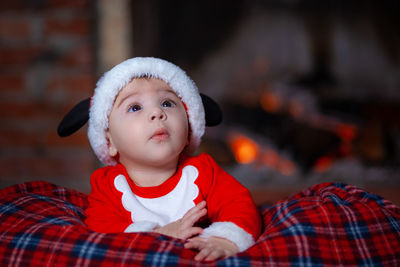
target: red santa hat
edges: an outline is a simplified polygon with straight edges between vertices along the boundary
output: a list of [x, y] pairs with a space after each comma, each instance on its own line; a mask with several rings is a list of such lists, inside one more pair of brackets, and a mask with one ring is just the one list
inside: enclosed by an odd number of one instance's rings
[[57, 129], [60, 136], [67, 136], [76, 131], [89, 120], [88, 135], [90, 143], [95, 153], [101, 162], [106, 165], [112, 165], [116, 164], [115, 159], [109, 156], [106, 132], [108, 128], [108, 119], [116, 97], [122, 88], [126, 85], [134, 78], [144, 77], [157, 78], [162, 80], [170, 86], [180, 98], [187, 108], [188, 119], [191, 130], [191, 134], [188, 147], [184, 151], [189, 154], [193, 153], [199, 145], [205, 130], [205, 126], [213, 126], [219, 124], [222, 119], [222, 113], [218, 106], [211, 98], [199, 93], [197, 86], [181, 68], [167, 61], [161, 59], [149, 57], [136, 57], [125, 61], [117, 65], [107, 72], [99, 79], [92, 98], [86, 99], [74, 107], [64, 118]]

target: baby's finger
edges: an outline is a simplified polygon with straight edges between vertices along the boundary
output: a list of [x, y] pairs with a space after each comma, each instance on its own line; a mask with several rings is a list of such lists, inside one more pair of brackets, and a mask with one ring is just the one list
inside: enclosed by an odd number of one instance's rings
[[212, 261], [225, 257], [225, 255], [222, 250], [218, 249], [213, 249], [209, 254], [204, 260], [207, 261]]
[[183, 218], [191, 216], [191, 215], [196, 213], [206, 207], [206, 203], [207, 202], [203, 201], [201, 202], [187, 211], [185, 215], [184, 214]]
[[190, 215], [192, 213], [198, 212], [197, 211], [202, 209], [206, 207], [206, 201], [202, 200], [204, 201], [202, 201], [195, 206], [188, 210], [186, 214], [184, 215]]
[[196, 237], [194, 238], [188, 239], [184, 246], [185, 248], [190, 249], [195, 249], [200, 250], [205, 247], [207, 243], [205, 242], [203, 238]]
[[191, 227], [187, 229], [182, 232], [182, 236], [181, 238], [186, 240], [187, 239], [193, 236], [201, 234], [203, 231], [204, 230], [200, 227]]
[[190, 214], [189, 216], [184, 216], [181, 220], [183, 228], [184, 227], [190, 227], [194, 225], [199, 219], [207, 214], [207, 210], [204, 208], [200, 210], [199, 210], [195, 213]]
[[206, 207], [206, 201], [204, 200], [202, 201], [195, 206], [199, 209]]
[[200, 250], [200, 252], [196, 255], [194, 259], [197, 261], [201, 261], [206, 259], [210, 254], [212, 251], [213, 250], [209, 247], [204, 247], [204, 248]]

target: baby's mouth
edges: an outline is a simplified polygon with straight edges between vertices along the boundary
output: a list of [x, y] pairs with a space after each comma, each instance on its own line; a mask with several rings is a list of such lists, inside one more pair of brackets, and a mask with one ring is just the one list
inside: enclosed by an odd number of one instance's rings
[[167, 130], [164, 128], [159, 128], [161, 129], [157, 129], [151, 137], [152, 140], [161, 141], [165, 141], [169, 138], [169, 134]]

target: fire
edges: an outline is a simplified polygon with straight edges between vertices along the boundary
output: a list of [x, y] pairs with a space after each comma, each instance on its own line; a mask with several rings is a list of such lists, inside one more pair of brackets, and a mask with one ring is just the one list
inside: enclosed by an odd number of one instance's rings
[[269, 92], [264, 92], [266, 93], [263, 93], [260, 100], [262, 108], [266, 111], [271, 113], [275, 113], [279, 110], [281, 105], [280, 100], [276, 95]]
[[316, 162], [314, 166], [314, 170], [321, 173], [327, 171], [331, 166], [333, 162], [332, 158], [327, 156], [321, 156]]
[[253, 140], [248, 137], [241, 134], [233, 134], [229, 139], [229, 144], [233, 152], [235, 158], [238, 163], [244, 164], [248, 164], [254, 162], [256, 167], [265, 166], [279, 172], [284, 175], [291, 176], [295, 174], [297, 169], [296, 164], [292, 161], [286, 158], [279, 155], [275, 149], [261, 146]]
[[241, 135], [233, 138], [230, 144], [232, 150], [235, 158], [239, 163], [246, 164], [253, 162], [256, 158], [258, 154], [258, 147], [256, 143], [249, 138]]
[[337, 129], [336, 130], [341, 139], [345, 141], [350, 141], [354, 140], [357, 134], [357, 130], [356, 126], [349, 124], [342, 124], [344, 123], [337, 125]]

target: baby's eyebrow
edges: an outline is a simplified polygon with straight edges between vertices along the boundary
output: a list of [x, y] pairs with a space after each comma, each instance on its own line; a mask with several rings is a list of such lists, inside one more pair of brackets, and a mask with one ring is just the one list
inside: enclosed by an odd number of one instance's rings
[[170, 89], [165, 89], [164, 91], [169, 94], [172, 94], [180, 99], [180, 97], [178, 96], [176, 92]]
[[[118, 109], [121, 105], [122, 105], [124, 101], [125, 101], [129, 98], [133, 96], [139, 94], [136, 92], [132, 92], [128, 94], [121, 99], [120, 99], [115, 103]], [[167, 88], [168, 89], [162, 89], [161, 91], [165, 93], [166, 95], [171, 94], [178, 98], [180, 101], [180, 97], [176, 94], [176, 92], [171, 89]]]
[[125, 96], [116, 103], [118, 108], [120, 107], [125, 100], [137, 94], [136, 92], [132, 92], [134, 93], [129, 93], [129, 94]]

